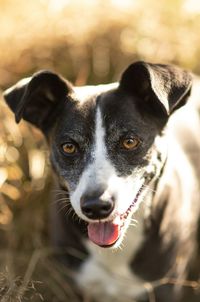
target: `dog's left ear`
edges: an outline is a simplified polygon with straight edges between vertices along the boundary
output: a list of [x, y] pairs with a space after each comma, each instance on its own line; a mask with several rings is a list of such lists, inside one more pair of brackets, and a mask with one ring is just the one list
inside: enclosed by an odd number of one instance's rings
[[4, 97], [8, 105], [15, 115], [15, 119], [18, 124], [22, 118], [31, 123], [42, 130], [45, 134], [50, 126], [52, 126], [57, 116], [57, 111], [61, 106], [64, 101], [66, 101], [67, 95], [72, 89], [70, 84], [60, 76], [53, 72], [44, 70], [34, 74], [32, 77], [24, 79], [20, 81], [15, 85], [4, 92]]
[[142, 108], [148, 108], [151, 113], [161, 114], [167, 117], [174, 111], [185, 104], [189, 95], [190, 95], [192, 84], [192, 77], [190, 73], [177, 67], [169, 65], [153, 64], [142, 62], [138, 62], [129, 66], [125, 71], [122, 76], [119, 88], [128, 93], [137, 97], [138, 101], [138, 106]]

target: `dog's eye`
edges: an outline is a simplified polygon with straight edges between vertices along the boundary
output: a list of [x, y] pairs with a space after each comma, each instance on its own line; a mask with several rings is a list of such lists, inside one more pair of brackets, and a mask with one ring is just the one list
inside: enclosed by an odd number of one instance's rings
[[66, 143], [65, 142], [62, 146], [62, 149], [65, 154], [67, 154], [71, 155], [77, 152], [77, 148], [76, 145], [70, 142]]
[[127, 150], [132, 150], [137, 148], [141, 142], [138, 138], [126, 138], [122, 140], [122, 147]]

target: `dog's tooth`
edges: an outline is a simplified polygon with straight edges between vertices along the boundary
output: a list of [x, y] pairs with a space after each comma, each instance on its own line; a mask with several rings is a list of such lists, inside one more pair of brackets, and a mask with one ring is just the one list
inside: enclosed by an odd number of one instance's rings
[[120, 225], [121, 221], [121, 218], [124, 216], [122, 215], [118, 216], [117, 215], [113, 221], [114, 224]]

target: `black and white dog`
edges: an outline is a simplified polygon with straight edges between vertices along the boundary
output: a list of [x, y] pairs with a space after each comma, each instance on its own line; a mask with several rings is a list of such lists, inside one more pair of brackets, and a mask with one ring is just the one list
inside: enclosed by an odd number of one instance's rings
[[173, 283], [181, 284], [188, 275], [193, 261], [197, 255], [197, 238], [200, 207], [200, 134], [200, 87], [198, 103], [198, 87], [192, 74], [173, 66], [138, 62], [129, 66], [122, 75], [120, 82], [106, 85], [75, 87], [57, 74], [47, 71], [42, 71], [18, 83], [6, 91], [4, 95], [6, 102], [14, 113], [18, 123], [22, 118], [42, 130], [48, 142], [52, 166], [57, 176], [58, 184], [64, 197], [79, 220], [74, 219], [73, 215], [66, 215], [65, 209], [59, 212], [59, 204], [52, 211], [51, 232], [54, 243], [57, 247], [72, 251], [84, 252], [85, 256], [84, 260], [74, 256], [67, 252], [65, 258], [67, 265], [76, 268], [75, 281], [83, 289], [87, 289], [96, 301], [148, 301], [148, 288], [153, 287], [155, 292], [151, 294], [151, 301], [184, 301], [180, 289], [168, 284]]

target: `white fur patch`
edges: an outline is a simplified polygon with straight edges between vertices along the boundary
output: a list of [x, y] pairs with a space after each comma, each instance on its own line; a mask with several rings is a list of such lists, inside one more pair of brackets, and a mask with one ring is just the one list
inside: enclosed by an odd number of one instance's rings
[[145, 282], [131, 272], [129, 264], [143, 241], [143, 226], [144, 210], [142, 206], [136, 214], [137, 224], [131, 225], [127, 231], [121, 247], [117, 249], [103, 249], [95, 245], [89, 241], [86, 242], [91, 255], [87, 261], [83, 265], [76, 277], [76, 281], [80, 288], [84, 289], [98, 300], [96, 301], [132, 301], [137, 296], [141, 294], [145, 291]]

